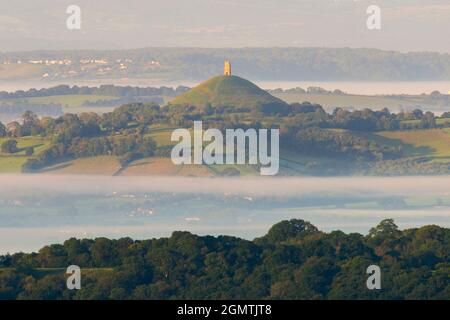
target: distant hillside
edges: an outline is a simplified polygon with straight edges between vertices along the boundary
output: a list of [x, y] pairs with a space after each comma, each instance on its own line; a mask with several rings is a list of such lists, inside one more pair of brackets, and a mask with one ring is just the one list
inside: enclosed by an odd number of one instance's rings
[[4, 81], [30, 79], [37, 79], [47, 81], [140, 78], [168, 81], [195, 80], [205, 79], [220, 73], [223, 61], [229, 59], [242, 77], [256, 80], [279, 81], [337, 81], [341, 80], [354, 81], [387, 81], [450, 80], [450, 55], [430, 52], [420, 52], [404, 53], [374, 49], [326, 48], [196, 48], [145, 48], [141, 49], [105, 51], [86, 50], [72, 51], [49, 51], [0, 53], [0, 80]]
[[204, 106], [209, 104], [213, 107], [231, 106], [236, 107], [256, 107], [261, 105], [274, 104], [280, 104], [285, 105], [286, 103], [279, 99], [274, 97], [251, 82], [242, 78], [235, 76], [217, 76], [202, 83], [196, 87], [172, 100], [169, 104], [176, 105], [183, 105]]

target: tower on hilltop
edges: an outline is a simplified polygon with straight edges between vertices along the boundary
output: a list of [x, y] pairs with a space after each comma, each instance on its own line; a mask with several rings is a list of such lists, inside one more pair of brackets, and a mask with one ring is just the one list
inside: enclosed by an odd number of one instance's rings
[[227, 76], [231, 76], [231, 64], [229, 60], [225, 60], [224, 65], [224, 75]]

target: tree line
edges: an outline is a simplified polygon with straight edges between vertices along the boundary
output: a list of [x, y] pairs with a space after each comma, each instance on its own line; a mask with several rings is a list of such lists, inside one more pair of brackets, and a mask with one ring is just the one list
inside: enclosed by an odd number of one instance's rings
[[[434, 226], [399, 230], [393, 220], [383, 220], [365, 236], [357, 233], [347, 234], [341, 231], [322, 232], [306, 221], [295, 219], [275, 224], [265, 236], [250, 241], [228, 236], [199, 236], [186, 232], [174, 232], [171, 237], [147, 240], [133, 240], [129, 238], [110, 240], [105, 238], [89, 239], [70, 239], [61, 244], [49, 245], [32, 254], [18, 253], [0, 256], [0, 299], [450, 299], [450, 229]], [[65, 270], [70, 265], [78, 265], [82, 270], [82, 290], [67, 291]], [[367, 267], [375, 264], [381, 268], [381, 290], [370, 290], [366, 287]]]
[[4, 99], [42, 97], [60, 95], [92, 95], [111, 96], [126, 97], [149, 96], [175, 96], [185, 92], [190, 88], [183, 86], [179, 86], [175, 88], [163, 86], [158, 88], [154, 87], [137, 87], [127, 86], [105, 85], [101, 85], [97, 87], [79, 86], [59, 85], [49, 88], [35, 89], [33, 88], [26, 91], [20, 90], [13, 92], [0, 91], [0, 99]]

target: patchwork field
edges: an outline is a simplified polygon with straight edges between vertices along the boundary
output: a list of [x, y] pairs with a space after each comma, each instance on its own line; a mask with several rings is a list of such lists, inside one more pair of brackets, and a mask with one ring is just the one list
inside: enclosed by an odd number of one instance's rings
[[[55, 174], [89, 174], [135, 176], [160, 175], [197, 176], [226, 176], [230, 175], [251, 176], [259, 175], [259, 167], [251, 165], [191, 165], [177, 166], [172, 163], [171, 159], [165, 156], [141, 159], [133, 162], [123, 168], [116, 156], [100, 156], [100, 157], [82, 158], [63, 162], [46, 168], [41, 172]], [[405, 159], [420, 159], [436, 163], [450, 163], [450, 128], [442, 129], [395, 131], [372, 133], [353, 133], [380, 143], [395, 146], [402, 146]], [[349, 165], [348, 161], [323, 157], [306, 156], [298, 152], [280, 150], [280, 175], [321, 175], [332, 174], [341, 169], [345, 170]], [[20, 173], [22, 165], [29, 159], [35, 157], [50, 146], [50, 140], [38, 137], [23, 137], [17, 139], [19, 152], [12, 154], [0, 153], [0, 173]], [[156, 141], [159, 148], [169, 150], [176, 143], [169, 141], [173, 128], [162, 127], [153, 129], [149, 135]], [[34, 154], [26, 157], [24, 148], [34, 146]], [[8, 139], [0, 138], [0, 144]]]

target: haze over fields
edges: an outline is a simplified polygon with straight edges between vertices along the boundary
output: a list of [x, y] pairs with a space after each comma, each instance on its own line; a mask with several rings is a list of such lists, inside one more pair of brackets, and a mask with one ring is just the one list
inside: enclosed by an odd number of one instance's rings
[[375, 3], [366, 0], [283, 0], [279, 1], [265, 0], [154, 0], [150, 1], [140, 0], [118, 1], [100, 0], [96, 1], [76, 0], [82, 11], [82, 28], [78, 33], [66, 29], [67, 6], [74, 3], [66, 1], [42, 0], [33, 1], [15, 0], [13, 6], [6, 0], [0, 0], [2, 11], [0, 18], [0, 50], [9, 51], [49, 49], [122, 49], [126, 48], [168, 46], [197, 47], [349, 47], [369, 47], [389, 50], [408, 51], [429, 51], [450, 52], [450, 41], [447, 34], [450, 29], [450, 3], [446, 0], [378, 0], [376, 4], [380, 6], [382, 15], [382, 29], [373, 33], [366, 28], [367, 8]]
[[118, 238], [127, 236], [139, 239], [168, 236], [175, 230], [188, 230], [195, 233], [216, 235], [225, 234], [251, 239], [264, 234], [270, 225], [282, 219], [302, 218], [310, 221], [322, 229], [329, 231], [338, 229], [348, 232], [358, 232], [367, 233], [370, 227], [387, 217], [393, 218], [403, 228], [415, 227], [427, 224], [435, 224], [445, 227], [450, 226], [450, 195], [446, 188], [450, 177], [403, 177], [287, 178], [237, 178], [141, 177], [71, 176], [35, 175], [4, 175], [0, 187], [0, 253], [36, 250], [48, 243], [61, 243], [70, 237], [87, 238], [103, 237]]

